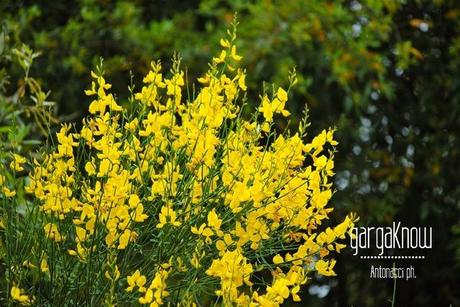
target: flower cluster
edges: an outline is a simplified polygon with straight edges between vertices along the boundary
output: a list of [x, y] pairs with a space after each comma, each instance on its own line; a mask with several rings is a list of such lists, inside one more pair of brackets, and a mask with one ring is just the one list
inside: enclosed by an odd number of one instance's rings
[[[235, 31], [229, 31], [229, 37], [221, 40], [222, 51], [213, 60], [208, 71], [197, 81], [202, 85], [193, 91], [186, 85], [185, 74], [176, 58], [169, 77], [163, 76], [161, 63], [153, 62], [140, 90], [134, 93], [127, 104], [119, 103], [100, 71], [91, 73], [94, 81], [85, 94], [93, 98], [89, 108], [90, 117], [84, 120], [78, 133], [71, 125], [63, 125], [57, 134], [55, 148], [40, 161], [35, 161], [26, 189], [38, 202], [42, 235], [53, 248], [54, 258], [74, 264], [74, 269], [90, 276], [87, 280], [101, 281], [100, 269], [105, 267], [106, 301], [158, 305], [188, 298], [203, 300], [217, 299], [226, 304], [273, 306], [281, 304], [288, 298], [299, 301], [301, 288], [313, 270], [325, 276], [335, 275], [331, 251], [340, 251], [345, 245], [340, 242], [350, 230], [356, 218], [348, 215], [341, 224], [331, 227], [322, 226], [333, 209], [327, 206], [332, 194], [334, 130], [324, 130], [310, 142], [305, 142], [305, 131], [277, 133], [273, 127], [275, 116], [289, 117], [286, 107], [289, 90], [279, 87], [262, 95], [260, 105], [250, 119], [245, 119], [246, 97], [246, 73], [238, 64], [242, 58], [237, 52]], [[78, 274], [62, 265], [55, 264], [48, 269], [55, 279], [46, 279], [48, 283], [64, 280], [65, 274]], [[11, 289], [12, 298], [26, 304], [29, 299], [20, 288]], [[10, 168], [22, 172], [23, 158], [15, 155]], [[5, 197], [12, 195], [0, 177]]]

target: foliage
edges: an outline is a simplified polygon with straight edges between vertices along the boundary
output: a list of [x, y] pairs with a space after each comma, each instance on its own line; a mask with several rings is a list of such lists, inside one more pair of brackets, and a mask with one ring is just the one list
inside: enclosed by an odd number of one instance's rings
[[[57, 122], [52, 113], [52, 109], [55, 104], [47, 100], [49, 93], [44, 92], [39, 82], [29, 74], [34, 60], [40, 55], [23, 43], [17, 48], [12, 48], [10, 44], [10, 37], [8, 31], [2, 31], [0, 34], [0, 62], [3, 67], [0, 72], [0, 158], [2, 161], [8, 156], [10, 151], [17, 152], [26, 152], [31, 149], [34, 145], [40, 144], [41, 138], [48, 134], [51, 125]], [[9, 65], [18, 65], [22, 70], [23, 75], [18, 79], [11, 79], [6, 68]], [[10, 86], [11, 82], [17, 84], [17, 88]], [[10, 88], [14, 88], [13, 92]]]
[[[236, 10], [244, 21], [240, 26], [241, 50], [246, 54], [245, 65], [256, 72], [249, 84], [250, 89], [255, 89], [262, 80], [284, 84], [284, 77], [295, 64], [300, 72], [298, 91], [309, 96], [310, 103], [316, 104], [322, 101], [335, 100], [338, 107], [350, 109], [354, 105], [361, 105], [368, 99], [372, 90], [378, 90], [384, 95], [393, 96], [392, 86], [385, 80], [387, 55], [373, 51], [387, 43], [390, 36], [393, 15], [399, 6], [398, 1], [363, 1], [350, 7], [341, 1], [296, 1], [282, 2], [258, 1], [253, 3], [242, 1], [202, 1], [198, 3], [191, 2], [181, 10], [165, 6], [159, 10], [142, 1], [113, 1], [86, 0], [68, 4], [41, 3], [12, 10], [20, 18], [8, 18], [7, 23], [17, 36], [32, 39], [36, 48], [47, 50], [40, 74], [46, 81], [58, 100], [66, 99], [65, 112], [78, 111], [83, 97], [78, 95], [78, 90], [88, 82], [84, 73], [97, 64], [101, 55], [107, 63], [107, 73], [114, 81], [115, 88], [121, 89], [126, 82], [128, 70], [144, 73], [151, 58], [168, 59], [171, 55], [172, 50], [180, 50], [183, 58], [191, 65], [187, 68], [192, 72], [197, 71], [207, 62], [206, 54], [210, 51], [217, 51], [210, 41], [218, 39], [223, 33]], [[405, 65], [412, 58], [410, 42], [405, 42], [400, 49], [399, 61]], [[337, 91], [322, 91], [325, 85], [332, 87]], [[64, 86], [55, 86], [55, 80], [61, 80]], [[67, 23], [59, 22], [67, 17]]]

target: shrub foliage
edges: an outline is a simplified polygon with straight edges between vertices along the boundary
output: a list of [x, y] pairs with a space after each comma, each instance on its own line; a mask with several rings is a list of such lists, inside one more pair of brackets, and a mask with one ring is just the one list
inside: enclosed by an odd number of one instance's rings
[[[193, 302], [263, 306], [279, 305], [289, 298], [299, 302], [301, 289], [313, 272], [333, 277], [335, 261], [330, 253], [344, 248], [343, 240], [357, 218], [349, 215], [339, 224], [326, 227], [324, 223], [332, 209], [326, 205], [333, 194], [331, 178], [333, 174], [334, 130], [324, 130], [307, 143], [306, 117], [295, 133], [272, 129], [275, 117], [290, 117], [286, 105], [290, 88], [296, 83], [295, 71], [291, 74], [289, 88], [263, 88], [258, 109], [246, 112], [246, 71], [237, 65], [241, 58], [235, 45], [236, 31], [234, 27], [220, 42], [221, 50], [209, 65], [209, 69], [198, 81], [198, 85], [189, 87], [178, 57], [174, 59], [170, 75], [163, 76], [161, 62], [153, 62], [140, 90], [130, 87], [131, 96], [125, 107], [110, 93], [111, 85], [105, 81], [102, 66], [92, 73], [92, 87], [84, 92], [93, 99], [89, 106], [90, 117], [84, 119], [80, 130], [64, 124], [56, 135], [55, 145], [47, 148], [40, 159], [29, 163], [20, 155], [14, 153], [10, 164], [1, 168], [1, 250], [6, 261], [1, 281], [3, 298], [23, 304], [40, 304], [66, 305], [103, 303], [107, 305], [148, 304], [155, 306], [168, 303]], [[29, 196], [18, 199], [22, 185]]]

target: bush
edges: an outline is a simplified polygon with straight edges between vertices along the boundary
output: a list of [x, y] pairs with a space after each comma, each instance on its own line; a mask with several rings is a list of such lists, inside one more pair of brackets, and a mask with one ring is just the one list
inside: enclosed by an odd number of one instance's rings
[[[10, 44], [10, 34], [3, 29], [0, 33], [0, 63], [2, 67], [0, 70], [0, 161], [4, 161], [10, 151], [27, 153], [35, 145], [39, 144], [43, 137], [49, 133], [51, 126], [57, 122], [53, 114], [53, 109], [54, 103], [47, 100], [50, 93], [43, 90], [38, 80], [31, 75], [30, 71], [33, 65], [35, 59], [39, 56], [39, 52], [34, 52], [30, 47], [25, 44], [21, 44], [14, 49]], [[19, 66], [21, 70], [21, 75], [15, 78], [10, 75], [11, 67], [15, 65]]]
[[[326, 206], [332, 195], [333, 158], [334, 148], [333, 130], [323, 131], [309, 143], [304, 143], [306, 118], [295, 134], [285, 131], [278, 133], [272, 129], [274, 116], [290, 116], [285, 107], [290, 89], [296, 82], [295, 72], [290, 75], [290, 85], [287, 91], [280, 87], [264, 91], [258, 108], [250, 119], [244, 119], [242, 113], [246, 106], [246, 73], [237, 65], [241, 58], [237, 53], [235, 27], [221, 43], [222, 49], [204, 76], [198, 79], [200, 86], [189, 88], [178, 58], [174, 58], [170, 78], [163, 78], [160, 62], [153, 62], [140, 91], [135, 93], [132, 86], [128, 106], [124, 109], [109, 91], [112, 86], [104, 80], [102, 66], [92, 73], [92, 87], [84, 93], [94, 98], [89, 107], [90, 117], [83, 120], [82, 128], [77, 133], [71, 125], [64, 125], [56, 135], [57, 143], [40, 161], [34, 160], [29, 177], [22, 176], [28, 166], [24, 157], [14, 154], [9, 167], [2, 167], [2, 247], [5, 274], [1, 281], [4, 298], [23, 304], [79, 305], [104, 303], [109, 305], [178, 303], [194, 301], [244, 305], [279, 305], [289, 298], [298, 301], [301, 288], [313, 272], [333, 277], [335, 261], [330, 253], [346, 247], [342, 242], [356, 220], [353, 215], [347, 216], [340, 224], [326, 228], [323, 223], [333, 209]], [[23, 184], [32, 201], [19, 202], [15, 195]]]

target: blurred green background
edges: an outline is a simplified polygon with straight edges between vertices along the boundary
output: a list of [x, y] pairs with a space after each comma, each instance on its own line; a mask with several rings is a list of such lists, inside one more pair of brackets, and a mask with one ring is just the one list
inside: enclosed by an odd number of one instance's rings
[[[423, 252], [427, 259], [409, 262], [399, 261], [398, 265], [415, 265], [417, 279], [397, 282], [395, 306], [455, 306], [460, 304], [460, 141], [460, 1], [374, 0], [331, 1], [315, 0], [271, 1], [267, 0], [135, 1], [82, 0], [78, 1], [0, 1], [0, 132], [3, 149], [17, 141], [25, 149], [40, 138], [41, 129], [29, 119], [50, 101], [55, 102], [56, 119], [81, 122], [89, 103], [83, 92], [90, 84], [90, 72], [103, 56], [106, 74], [121, 102], [129, 96], [127, 85], [132, 83], [139, 86], [151, 60], [160, 58], [167, 68], [174, 51], [180, 51], [190, 82], [206, 71], [206, 64], [219, 48], [218, 44], [237, 11], [239, 23], [237, 44], [248, 72], [247, 79], [250, 103], [259, 104], [258, 93], [263, 82], [288, 85], [288, 73], [295, 65], [300, 82], [291, 94], [288, 107], [294, 117], [290, 123], [280, 122], [279, 126], [296, 125], [306, 104], [310, 110], [311, 135], [330, 126], [336, 126], [340, 149], [336, 156], [336, 192], [332, 201], [337, 217], [354, 210], [361, 218], [359, 225], [391, 225], [392, 221], [401, 221], [406, 225], [433, 226], [433, 249]], [[394, 281], [369, 278], [370, 265], [392, 266], [391, 262], [362, 260], [346, 251], [338, 259], [336, 279], [315, 279], [303, 292], [305, 306], [390, 306]], [[24, 130], [13, 134], [8, 127], [13, 126]], [[32, 80], [36, 81], [38, 89], [31, 86], [24, 88]], [[40, 56], [21, 45], [25, 43]]]

